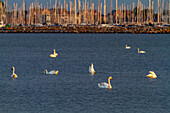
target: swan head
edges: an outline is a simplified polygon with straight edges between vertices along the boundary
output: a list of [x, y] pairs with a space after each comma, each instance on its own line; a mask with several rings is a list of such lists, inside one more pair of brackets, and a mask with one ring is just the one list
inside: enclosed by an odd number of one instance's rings
[[52, 50], [55, 52], [55, 49]]
[[43, 74], [46, 74], [47, 72], [47, 70], [44, 70]]
[[113, 80], [113, 77], [111, 76], [108, 78]]
[[16, 68], [12, 67], [11, 70], [14, 70]]

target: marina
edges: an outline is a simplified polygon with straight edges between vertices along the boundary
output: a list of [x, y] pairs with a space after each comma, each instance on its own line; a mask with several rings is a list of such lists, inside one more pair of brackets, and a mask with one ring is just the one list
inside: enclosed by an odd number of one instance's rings
[[87, 0], [83, 1], [79, 0], [70, 0], [69, 2], [65, 0], [64, 1], [58, 0], [49, 0], [46, 4], [42, 4], [42, 3], [36, 0], [28, 5], [27, 4], [27, 8], [24, 0], [23, 0], [22, 5], [19, 6], [18, 3], [13, 3], [13, 5], [8, 4], [8, 0], [3, 0], [5, 1], [0, 1], [0, 33], [33, 33], [66, 33], [156, 33], [170, 33], [170, 4], [169, 0], [157, 0], [157, 4], [155, 6], [153, 0], [148, 0], [148, 4], [139, 0], [137, 2], [133, 2], [129, 4], [124, 3], [120, 4], [118, 0], [109, 0], [100, 1], [100, 0], [96, 3]]

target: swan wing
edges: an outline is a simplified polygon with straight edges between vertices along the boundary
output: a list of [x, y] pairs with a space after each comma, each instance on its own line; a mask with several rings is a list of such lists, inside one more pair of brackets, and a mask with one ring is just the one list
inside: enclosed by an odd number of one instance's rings
[[51, 72], [47, 72], [50, 74], [55, 74], [56, 71], [54, 70], [49, 71]]
[[13, 74], [10, 76], [13, 77], [15, 75]]
[[57, 56], [58, 56], [58, 53], [53, 54]]
[[147, 53], [144, 51], [140, 51], [140, 53]]
[[100, 83], [98, 83], [98, 87], [103, 88], [109, 88], [109, 84], [104, 82]]
[[17, 78], [18, 77], [15, 73], [10, 76], [13, 78]]
[[132, 47], [126, 45], [127, 46], [124, 48], [129, 49]]
[[148, 72], [153, 76], [151, 77], [156, 78], [158, 76], [154, 73], [156, 72], [150, 71]]
[[149, 71], [149, 73], [154, 75], [155, 73], [153, 71]]
[[90, 67], [89, 65], [89, 72], [91, 73], [95, 72], [94, 67], [94, 65], [92, 63]]
[[91, 71], [94, 72], [95, 72], [94, 67], [92, 64]]
[[89, 68], [89, 72], [92, 73], [92, 70], [90, 65]]
[[151, 74], [146, 75], [146, 76], [150, 78], [154, 75]]

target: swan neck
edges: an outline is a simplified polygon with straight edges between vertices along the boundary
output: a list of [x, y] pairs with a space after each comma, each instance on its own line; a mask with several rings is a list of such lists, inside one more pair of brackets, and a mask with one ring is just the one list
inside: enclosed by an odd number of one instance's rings
[[56, 54], [55, 50], [54, 49], [54, 54]]
[[110, 77], [108, 80], [109, 88], [110, 90], [112, 87], [110, 81]]
[[46, 74], [48, 74], [48, 71], [46, 69]]
[[13, 75], [15, 72], [15, 68], [13, 66]]
[[92, 63], [91, 68], [91, 70], [94, 71], [94, 67]]

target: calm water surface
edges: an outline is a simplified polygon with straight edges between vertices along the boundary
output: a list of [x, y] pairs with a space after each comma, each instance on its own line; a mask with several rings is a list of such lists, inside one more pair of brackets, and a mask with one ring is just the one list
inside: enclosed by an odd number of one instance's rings
[[[155, 35], [141, 34], [137, 35], [125, 34], [0, 34], [0, 109], [0, 113], [166, 113], [170, 112], [170, 66], [170, 35], [165, 35], [161, 34]], [[113, 77], [111, 83], [113, 88], [112, 90], [102, 89], [97, 86], [97, 83], [102, 82], [106, 82], [109, 76]], [[44, 69], [50, 70], [57, 69], [59, 70], [59, 75], [44, 75], [43, 73]], [[88, 71], [88, 67], [93, 62], [97, 73], [93, 76], [91, 76]], [[157, 74], [158, 78], [156, 79], [150, 79], [145, 77], [151, 69]], [[13, 65], [16, 69], [16, 73], [19, 77], [14, 80], [10, 77], [12, 73], [11, 68]], [[49, 56], [52, 52], [53, 48], [58, 52], [59, 56], [55, 58], [50, 58]], [[146, 54], [137, 54], [137, 48], [139, 48], [146, 51]], [[131, 50], [126, 50], [125, 47], [126, 43], [131, 46]]]

